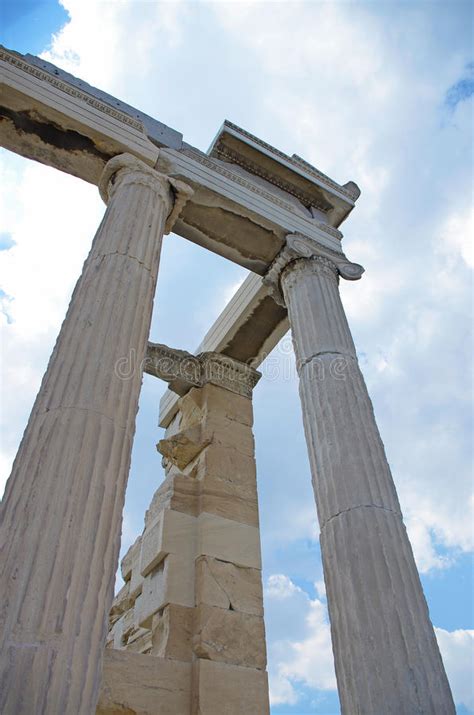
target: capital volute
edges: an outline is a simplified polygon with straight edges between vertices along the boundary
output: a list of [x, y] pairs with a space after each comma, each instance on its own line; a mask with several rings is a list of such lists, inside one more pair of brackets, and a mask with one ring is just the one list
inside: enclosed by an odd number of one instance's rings
[[283, 292], [281, 286], [281, 279], [283, 274], [287, 275], [301, 266], [302, 262], [309, 261], [313, 263], [314, 267], [318, 267], [333, 274], [336, 280], [340, 276], [347, 280], [359, 280], [365, 269], [360, 265], [349, 261], [343, 252], [335, 251], [320, 244], [311, 238], [299, 233], [287, 234], [285, 245], [273, 262], [263, 280], [264, 284], [269, 285], [275, 301], [284, 306]]
[[139, 185], [147, 187], [156, 192], [167, 205], [167, 217], [164, 230], [165, 234], [169, 233], [184, 206], [194, 193], [193, 189], [184, 182], [154, 169], [141, 160], [129, 153], [125, 153], [116, 156], [109, 160], [105, 166], [98, 184], [99, 192], [106, 205], [114, 195], [122, 188], [128, 185]]

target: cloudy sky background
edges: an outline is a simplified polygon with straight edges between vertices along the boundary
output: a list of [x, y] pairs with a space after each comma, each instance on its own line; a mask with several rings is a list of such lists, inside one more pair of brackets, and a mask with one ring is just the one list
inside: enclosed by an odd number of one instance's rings
[[[187, 142], [206, 150], [225, 117], [291, 155], [294, 151], [340, 182], [355, 180], [363, 191], [356, 208], [343, 227], [346, 255], [367, 268], [361, 282], [341, 284], [343, 298], [392, 469], [459, 714], [474, 713], [471, 677], [474, 631], [472, 603], [473, 497], [472, 458], [472, 193], [473, 166], [472, 135], [474, 76], [471, 2], [447, 2], [168, 2], [56, 0], [3, 2], [1, 42], [12, 49], [38, 54], [182, 132]], [[262, 367], [264, 375], [254, 396], [272, 714], [331, 715], [339, 713], [318, 539], [318, 528], [304, 440], [290, 338], [286, 337]], [[95, 187], [1, 150], [0, 243], [0, 284], [2, 347], [2, 428], [0, 492], [6, 479], [73, 288], [104, 209]], [[192, 351], [245, 276], [244, 270], [172, 234], [165, 239], [150, 339]], [[141, 532], [144, 512], [163, 475], [155, 445], [162, 434], [156, 423], [163, 384], [145, 375], [123, 525], [123, 549]]]

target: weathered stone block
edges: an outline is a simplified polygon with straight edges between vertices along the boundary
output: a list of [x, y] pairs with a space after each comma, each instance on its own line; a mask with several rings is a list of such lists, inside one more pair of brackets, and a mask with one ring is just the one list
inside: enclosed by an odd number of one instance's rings
[[128, 610], [133, 607], [133, 600], [130, 596], [130, 581], [127, 581], [114, 598], [114, 599], [110, 613], [110, 619], [114, 621], [122, 615]]
[[195, 473], [197, 479], [210, 491], [250, 500], [257, 501], [256, 468], [254, 457], [243, 454], [235, 449], [227, 448], [217, 445], [212, 445], [203, 452], [197, 461]]
[[191, 663], [165, 659], [124, 651], [105, 650], [104, 654], [101, 690], [96, 715], [189, 715], [191, 707]]
[[198, 657], [253, 668], [265, 669], [266, 663], [265, 632], [262, 617], [201, 604], [196, 610], [195, 631], [193, 641], [194, 652]]
[[198, 517], [198, 533], [197, 556], [205, 555], [210, 556], [239, 565], [259, 569], [261, 568], [259, 529], [255, 527], [239, 523], [213, 514], [203, 513]]
[[152, 623], [152, 616], [169, 603], [190, 607], [194, 606], [195, 601], [194, 588], [194, 557], [178, 554], [169, 554], [157, 567], [144, 578], [142, 592], [136, 606], [138, 624], [143, 627], [150, 628]]
[[196, 532], [197, 522], [196, 518], [187, 514], [170, 510], [165, 510], [157, 516], [155, 520], [147, 526], [142, 536], [142, 541], [140, 561], [140, 573], [145, 576], [168, 554], [178, 554], [191, 556], [195, 555], [196, 541]]
[[257, 569], [247, 568], [206, 556], [196, 559], [196, 605], [204, 604], [259, 616], [263, 616], [263, 596], [261, 572]]
[[165, 657], [189, 662], [192, 658], [192, 644], [194, 617], [194, 608], [185, 607], [174, 604], [168, 604], [164, 609], [153, 617], [151, 629], [152, 633], [152, 647], [151, 654], [155, 656]]
[[235, 449], [241, 453], [253, 457], [255, 452], [255, 444], [251, 428], [238, 422], [213, 414], [207, 418], [203, 424], [201, 440], [208, 444], [218, 445]]
[[125, 581], [129, 581], [131, 577], [133, 565], [136, 559], [137, 555], [140, 551], [140, 545], [141, 537], [137, 537], [139, 538], [134, 542], [125, 555], [122, 559], [121, 564], [121, 569], [122, 577]]
[[196, 516], [198, 505], [197, 501], [199, 486], [193, 477], [179, 473], [170, 473], [170, 474], [155, 493], [149, 508], [146, 513], [145, 520], [145, 525], [151, 524], [157, 517], [159, 513], [167, 509], [181, 512]]
[[180, 469], [184, 469], [211, 441], [212, 435], [204, 434], [203, 430], [201, 425], [195, 425], [179, 432], [168, 438], [160, 440], [157, 446], [158, 451], [168, 460]]
[[266, 672], [259, 670], [200, 659], [195, 663], [192, 711], [192, 715], [269, 715], [268, 681]]
[[206, 418], [210, 414], [217, 415], [243, 424], [251, 427], [253, 423], [253, 413], [251, 400], [245, 397], [208, 383], [202, 389], [194, 388], [184, 397], [179, 401], [181, 416], [180, 426], [182, 428]]
[[258, 506], [256, 500], [249, 500], [243, 499], [237, 496], [230, 496], [217, 491], [209, 491], [203, 486], [199, 500], [200, 511], [209, 513], [252, 526], [259, 527], [259, 519]]

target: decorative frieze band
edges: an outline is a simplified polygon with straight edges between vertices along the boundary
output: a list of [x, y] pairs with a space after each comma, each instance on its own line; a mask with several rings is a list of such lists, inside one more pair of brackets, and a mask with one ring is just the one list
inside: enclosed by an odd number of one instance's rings
[[26, 62], [15, 54], [10, 53], [3, 48], [0, 48], [0, 60], [1, 60], [42, 81], [46, 82], [63, 92], [88, 104], [98, 110], [105, 113], [140, 132], [144, 133], [144, 127], [142, 122], [134, 119], [128, 115], [97, 99], [91, 95], [83, 91]]
[[[179, 152], [184, 155], [235, 183], [279, 206], [290, 212], [294, 212], [294, 206], [270, 191], [267, 191], [252, 181], [247, 180], [239, 173], [232, 171], [232, 164], [228, 163], [224, 165], [222, 161], [214, 159], [188, 145]], [[340, 241], [344, 235], [336, 228], [324, 222], [314, 219], [315, 226], [321, 231]]]
[[170, 348], [163, 344], [148, 343], [147, 354], [144, 365], [144, 371], [169, 383], [169, 388], [180, 396], [184, 395], [193, 387], [202, 387], [209, 382], [237, 394], [250, 398], [253, 390], [261, 377], [261, 373], [244, 363], [219, 353], [211, 352], [205, 352], [195, 356], [185, 351]]
[[280, 283], [282, 273], [287, 267], [301, 259], [308, 259], [316, 261], [327, 270], [332, 270], [336, 276], [341, 276], [347, 280], [359, 280], [365, 269], [360, 265], [349, 261], [344, 253], [334, 251], [321, 245], [316, 241], [302, 234], [294, 233], [287, 236], [285, 245], [273, 262], [262, 281], [271, 288], [274, 299], [280, 304], [284, 306], [284, 301]]

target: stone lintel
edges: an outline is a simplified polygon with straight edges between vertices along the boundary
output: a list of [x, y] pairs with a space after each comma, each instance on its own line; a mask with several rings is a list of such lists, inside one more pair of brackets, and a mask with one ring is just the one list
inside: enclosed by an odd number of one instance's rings
[[284, 301], [280, 281], [283, 271], [291, 264], [301, 259], [319, 259], [325, 262], [334, 269], [337, 274], [348, 280], [359, 280], [365, 269], [359, 264], [350, 262], [342, 251], [334, 251], [323, 246], [309, 237], [301, 234], [296, 233], [287, 235], [285, 246], [273, 262], [263, 280], [264, 284], [269, 287], [276, 302], [284, 306]]
[[169, 383], [169, 388], [179, 396], [183, 396], [193, 387], [202, 387], [206, 384], [210, 383], [240, 395], [250, 398], [254, 388], [261, 376], [259, 372], [244, 363], [216, 352], [204, 352], [195, 356], [185, 351], [173, 349], [161, 344], [149, 343], [144, 367], [144, 371]]
[[[218, 352], [257, 368], [269, 354], [288, 330], [288, 321], [286, 307], [277, 304], [271, 294], [270, 288], [264, 284], [260, 276], [250, 273], [206, 334], [195, 352]], [[161, 398], [159, 422], [161, 427], [168, 427], [178, 409], [178, 395], [168, 389]]]
[[298, 157], [289, 157], [244, 131], [227, 122], [219, 143], [238, 137], [240, 153], [236, 160], [229, 156], [218, 157], [214, 151], [209, 155], [183, 142], [180, 134], [117, 99], [40, 59], [0, 48], [2, 147], [96, 184], [107, 161], [119, 154], [130, 153], [173, 179], [183, 181], [194, 190], [194, 196], [186, 204], [173, 228], [176, 233], [263, 276], [283, 246], [288, 233], [300, 232], [337, 251], [342, 237], [338, 226], [353, 207], [357, 192], [353, 184], [341, 186]]

